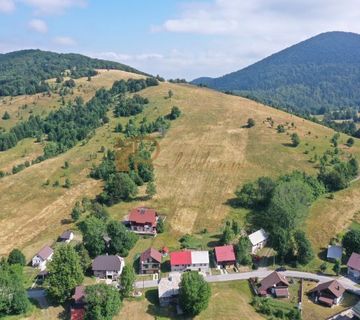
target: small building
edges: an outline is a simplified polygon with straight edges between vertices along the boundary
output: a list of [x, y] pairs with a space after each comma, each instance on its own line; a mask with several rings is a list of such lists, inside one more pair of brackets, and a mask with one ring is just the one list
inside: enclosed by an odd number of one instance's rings
[[232, 267], [236, 265], [236, 259], [233, 245], [227, 245], [223, 246], [218, 246], [214, 248], [215, 258], [216, 264], [221, 267], [224, 268], [228, 267]]
[[79, 285], [81, 286], [77, 286], [75, 289], [74, 295], [72, 296], [73, 300], [73, 304], [76, 305], [84, 305], [85, 303], [85, 297], [86, 295], [85, 290], [85, 286]]
[[348, 261], [347, 265], [348, 271], [348, 275], [349, 275], [357, 279], [360, 278], [360, 254], [353, 252]]
[[157, 250], [153, 248], [149, 248], [141, 254], [140, 259], [140, 273], [143, 274], [148, 274], [159, 273], [160, 271], [162, 259], [162, 254]]
[[327, 251], [327, 259], [330, 260], [334, 261], [337, 260], [341, 260], [342, 256], [343, 248], [341, 246], [333, 245], [329, 245]]
[[164, 256], [168, 256], [169, 252], [169, 248], [165, 246], [161, 249], [161, 251], [163, 255]]
[[86, 295], [84, 286], [77, 286], [75, 289], [74, 295], [71, 297], [73, 298], [73, 302], [71, 308], [71, 312], [70, 316], [71, 320], [83, 320], [85, 317], [85, 308], [86, 300], [85, 302]]
[[95, 276], [101, 279], [106, 279], [117, 280], [120, 276], [125, 265], [125, 262], [123, 258], [119, 256], [115, 255], [102, 255], [95, 258], [92, 263], [92, 269], [94, 276]]
[[74, 233], [70, 230], [68, 230], [64, 232], [60, 237], [60, 241], [65, 243], [69, 243], [74, 237]]
[[315, 301], [331, 307], [334, 305], [338, 305], [341, 301], [342, 300], [345, 289], [337, 280], [332, 280], [330, 281], [318, 284], [315, 288], [309, 291], [309, 292], [313, 297]]
[[136, 233], [140, 234], [149, 235], [156, 235], [157, 231], [156, 227], [157, 227], [158, 216], [157, 212], [153, 209], [148, 208], [144, 207], [139, 207], [132, 210], [129, 215], [128, 222], [131, 230]]
[[178, 298], [179, 292], [179, 285], [181, 281], [181, 273], [177, 272], [172, 272], [165, 278], [161, 278], [158, 285], [158, 292], [159, 302], [161, 307], [167, 306], [171, 303], [176, 303]]
[[289, 296], [289, 290], [288, 292], [289, 283], [286, 278], [286, 277], [275, 271], [274, 271], [266, 277], [265, 278], [261, 280], [259, 289], [258, 290], [259, 295], [263, 296], [272, 295], [276, 297], [277, 298], [288, 298]]
[[209, 255], [208, 251], [178, 251], [170, 253], [170, 259], [171, 271], [176, 271], [180, 272], [185, 271], [190, 271], [209, 272]]
[[44, 246], [32, 259], [32, 266], [38, 268], [42, 271], [46, 269], [46, 266], [47, 262], [51, 261], [52, 257], [54, 252], [52, 248], [48, 246]]
[[360, 302], [359, 302], [354, 306], [353, 305], [352, 310], [355, 316], [357, 316], [360, 320]]
[[266, 244], [268, 238], [268, 234], [263, 230], [265, 229], [261, 229], [249, 235], [248, 237], [250, 241], [252, 246], [251, 251], [252, 254], [254, 254], [259, 250], [263, 248]]

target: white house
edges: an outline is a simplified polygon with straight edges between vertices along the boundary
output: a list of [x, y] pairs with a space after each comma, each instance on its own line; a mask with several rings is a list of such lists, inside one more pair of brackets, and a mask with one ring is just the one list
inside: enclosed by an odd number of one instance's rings
[[92, 265], [92, 269], [94, 276], [102, 279], [106, 279], [117, 280], [120, 276], [125, 265], [125, 262], [123, 258], [119, 256], [113, 255], [100, 255], [102, 256], [98, 256], [93, 260]]
[[360, 254], [353, 252], [347, 264], [348, 270], [348, 275], [349, 275], [355, 278], [360, 278]]
[[52, 257], [54, 252], [52, 248], [48, 246], [44, 246], [32, 259], [32, 266], [35, 267], [39, 268], [42, 271], [46, 269], [46, 265], [48, 261], [51, 261]]
[[166, 306], [170, 304], [171, 302], [175, 302], [177, 300], [179, 293], [179, 286], [181, 279], [181, 273], [177, 272], [171, 272], [167, 278], [161, 278], [158, 285], [158, 294], [160, 305], [161, 306]]
[[248, 237], [250, 241], [252, 246], [251, 253], [254, 254], [260, 249], [264, 247], [266, 244], [268, 238], [268, 234], [263, 230], [265, 229], [261, 229], [249, 235]]
[[177, 271], [179, 272], [188, 270], [192, 271], [207, 272], [209, 271], [209, 255], [208, 251], [178, 251], [170, 253], [170, 263], [172, 272]]
[[60, 241], [62, 242], [69, 243], [72, 239], [73, 241], [74, 236], [74, 233], [70, 230], [68, 230], [64, 232], [60, 237]]

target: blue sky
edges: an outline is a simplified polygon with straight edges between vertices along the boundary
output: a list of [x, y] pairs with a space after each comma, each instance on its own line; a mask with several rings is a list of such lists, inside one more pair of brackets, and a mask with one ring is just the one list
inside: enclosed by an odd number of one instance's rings
[[116, 60], [153, 74], [160, 74], [166, 77], [183, 77], [190, 79], [200, 76], [216, 76], [237, 70], [286, 47], [322, 32], [337, 30], [360, 33], [360, 13], [358, 0], [195, 0], [67, 0], [0, 0], [0, 52], [7, 52], [27, 48], [37, 48], [62, 52], [77, 52], [96, 57]]

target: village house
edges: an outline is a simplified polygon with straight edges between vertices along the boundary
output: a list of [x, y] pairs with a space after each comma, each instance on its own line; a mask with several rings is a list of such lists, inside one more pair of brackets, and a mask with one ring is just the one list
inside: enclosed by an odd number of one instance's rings
[[259, 295], [263, 296], [272, 295], [277, 298], [288, 298], [289, 296], [289, 290], [288, 292], [289, 283], [286, 278], [286, 277], [275, 271], [260, 281], [260, 286], [258, 290]]
[[60, 241], [65, 243], [69, 243], [74, 237], [74, 233], [70, 230], [68, 230], [64, 232], [60, 237]]
[[52, 248], [48, 246], [44, 246], [32, 259], [32, 267], [34, 267], [38, 268], [42, 271], [46, 269], [46, 266], [47, 262], [51, 261], [52, 257], [54, 252]]
[[329, 245], [327, 251], [327, 259], [331, 261], [340, 260], [341, 260], [342, 256], [343, 249], [341, 246], [335, 245]]
[[348, 275], [349, 275], [357, 279], [360, 278], [360, 254], [354, 252], [350, 257], [347, 264], [348, 271]]
[[162, 258], [162, 254], [160, 252], [153, 248], [149, 248], [141, 254], [140, 259], [140, 273], [143, 274], [148, 274], [159, 273], [160, 271]]
[[313, 297], [315, 301], [331, 307], [334, 305], [338, 305], [341, 301], [342, 300], [345, 289], [337, 280], [332, 280], [330, 281], [318, 284], [316, 287], [309, 291], [309, 292]]
[[268, 234], [263, 230], [265, 229], [261, 229], [249, 235], [248, 237], [250, 241], [252, 246], [251, 251], [252, 254], [254, 254], [259, 250], [265, 246], [268, 238]]
[[209, 255], [208, 251], [179, 251], [170, 253], [170, 259], [171, 271], [184, 271], [191, 270], [189, 271], [209, 272]]
[[179, 293], [179, 285], [181, 281], [181, 273], [177, 272], [173, 272], [168, 275], [168, 277], [161, 278], [158, 285], [158, 294], [159, 302], [161, 307], [167, 306], [171, 303], [173, 303], [177, 302], [178, 297]]
[[236, 265], [236, 259], [233, 245], [228, 245], [224, 246], [218, 246], [214, 248], [215, 257], [216, 265], [222, 267], [222, 268], [233, 267]]
[[115, 255], [102, 255], [95, 258], [92, 263], [92, 270], [95, 277], [102, 279], [106, 279], [117, 280], [120, 276], [122, 272], [123, 268], [125, 264], [124, 260], [122, 257]]
[[72, 295], [73, 301], [71, 308], [71, 314], [70, 316], [71, 320], [83, 320], [85, 316], [85, 303], [86, 305], [85, 297], [86, 293], [85, 292], [85, 287], [83, 286], [76, 286], [75, 291], [73, 297]]
[[157, 231], [156, 227], [157, 227], [158, 216], [157, 212], [153, 209], [148, 208], [144, 207], [139, 207], [132, 210], [131, 211], [128, 218], [128, 222], [130, 229], [134, 232], [139, 234], [150, 235], [156, 235]]

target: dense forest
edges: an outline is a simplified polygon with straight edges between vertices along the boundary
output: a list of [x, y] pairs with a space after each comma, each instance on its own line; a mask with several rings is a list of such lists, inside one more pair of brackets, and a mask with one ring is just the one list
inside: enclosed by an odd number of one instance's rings
[[319, 35], [281, 51], [243, 69], [218, 78], [203, 78], [195, 79], [192, 83], [238, 94], [261, 102], [271, 106], [276, 106], [289, 111], [304, 114], [322, 114], [327, 109], [339, 109], [349, 107], [359, 107], [360, 103], [360, 45], [360, 35], [352, 33], [338, 32], [330, 32]]
[[76, 78], [96, 75], [95, 69], [116, 69], [136, 73], [143, 74], [135, 69], [123, 64], [115, 62], [91, 58], [78, 54], [62, 54], [37, 50], [23, 50], [0, 55], [0, 96], [14, 96], [24, 94], [32, 94], [49, 91], [49, 87], [45, 80], [61, 76], [65, 73], [73, 78]]

